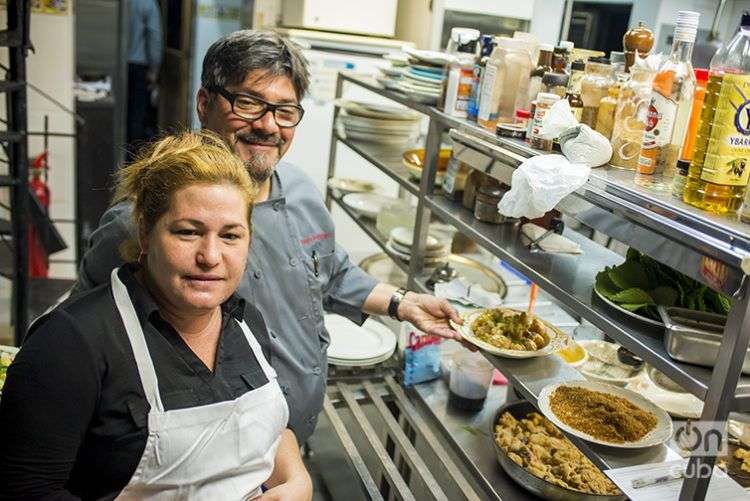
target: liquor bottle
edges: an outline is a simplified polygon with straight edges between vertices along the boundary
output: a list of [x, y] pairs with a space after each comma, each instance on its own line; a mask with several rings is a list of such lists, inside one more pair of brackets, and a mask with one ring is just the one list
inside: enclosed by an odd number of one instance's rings
[[679, 155], [687, 130], [695, 86], [695, 75], [690, 61], [698, 26], [699, 13], [688, 11], [679, 11], [677, 20], [671, 54], [654, 77], [647, 121], [635, 176], [635, 183], [653, 190], [670, 190], [675, 169]]

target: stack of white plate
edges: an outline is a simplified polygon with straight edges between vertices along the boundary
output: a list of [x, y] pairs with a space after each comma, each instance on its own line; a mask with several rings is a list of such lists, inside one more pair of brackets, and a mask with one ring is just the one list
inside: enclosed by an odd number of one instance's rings
[[442, 93], [446, 72], [444, 67], [452, 61], [452, 56], [441, 52], [407, 49], [406, 52], [409, 57], [409, 66], [403, 70], [398, 85], [399, 89], [416, 102], [432, 105], [436, 105]]
[[394, 203], [398, 201], [398, 199], [377, 193], [373, 192], [366, 192], [364, 193], [351, 193], [347, 194], [342, 197], [342, 203], [363, 217], [375, 220], [380, 212]]
[[[408, 262], [411, 258], [411, 251], [413, 236], [413, 229], [405, 227], [396, 227], [391, 231], [389, 240], [386, 244], [386, 248], [391, 252], [400, 258]], [[448, 259], [450, 252], [450, 243], [441, 240], [433, 235], [428, 235], [426, 242], [424, 260], [423, 262], [426, 267], [436, 266], [443, 263]]]
[[385, 64], [379, 68], [380, 74], [376, 76], [376, 80], [383, 85], [386, 89], [395, 90], [399, 90], [399, 84], [403, 79], [403, 73], [408, 68], [409, 56], [404, 53], [390, 53], [384, 55]]
[[351, 101], [339, 101], [341, 109], [337, 121], [338, 132], [345, 137], [355, 140], [394, 146], [408, 146], [416, 140], [419, 134], [419, 125], [421, 117], [418, 113], [402, 108], [384, 105], [374, 105]]
[[324, 317], [325, 326], [330, 336], [330, 344], [328, 348], [328, 361], [331, 365], [356, 367], [373, 365], [384, 361], [391, 357], [396, 347], [397, 341], [396, 335], [386, 326], [372, 319], [368, 319], [361, 327], [346, 318], [338, 315], [331, 314]]

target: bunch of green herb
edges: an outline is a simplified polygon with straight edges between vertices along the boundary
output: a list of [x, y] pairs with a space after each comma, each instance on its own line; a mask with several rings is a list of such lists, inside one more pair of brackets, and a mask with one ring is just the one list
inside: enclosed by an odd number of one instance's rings
[[712, 313], [727, 314], [731, 306], [730, 298], [674, 270], [631, 248], [627, 253], [625, 262], [618, 266], [606, 268], [597, 274], [595, 288], [598, 293], [622, 308], [648, 318], [661, 321], [656, 306], [675, 306]]

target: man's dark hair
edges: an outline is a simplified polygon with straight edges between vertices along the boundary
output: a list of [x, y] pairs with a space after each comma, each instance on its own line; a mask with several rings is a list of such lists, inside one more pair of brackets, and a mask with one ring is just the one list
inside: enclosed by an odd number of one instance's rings
[[266, 71], [269, 76], [286, 76], [290, 78], [294, 87], [298, 100], [302, 100], [306, 93], [309, 85], [309, 75], [308, 64], [297, 44], [271, 31], [239, 30], [223, 37], [210, 46], [204, 58], [201, 79], [201, 86], [208, 89], [214, 86], [224, 87], [228, 85], [236, 85], [244, 81], [249, 73], [256, 70]]

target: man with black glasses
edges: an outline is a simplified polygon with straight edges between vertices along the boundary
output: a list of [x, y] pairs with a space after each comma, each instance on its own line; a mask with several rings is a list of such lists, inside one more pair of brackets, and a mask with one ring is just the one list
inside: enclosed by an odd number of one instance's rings
[[[394, 286], [378, 282], [352, 263], [343, 249], [335, 243], [334, 225], [321, 195], [310, 178], [297, 167], [281, 160], [293, 140], [296, 125], [303, 119], [304, 111], [299, 104], [307, 90], [309, 82], [307, 63], [297, 46], [274, 33], [246, 30], [233, 33], [217, 41], [209, 49], [203, 61], [202, 86], [197, 95], [197, 111], [203, 127], [219, 133], [231, 144], [261, 188], [252, 216], [254, 230], [249, 261], [238, 294], [261, 310], [270, 335], [271, 360], [290, 408], [290, 426], [302, 444], [313, 432], [323, 401], [326, 379], [328, 335], [323, 324], [324, 312], [339, 313], [361, 324], [368, 314], [385, 314], [411, 322], [423, 331], [451, 338], [461, 339], [448, 325], [448, 320], [460, 321], [454, 309], [445, 301], [432, 296], [399, 290]], [[121, 264], [117, 249], [132, 227], [130, 203], [121, 203], [107, 210], [91, 240], [80, 267], [78, 289], [86, 289], [106, 282], [112, 269]]]

